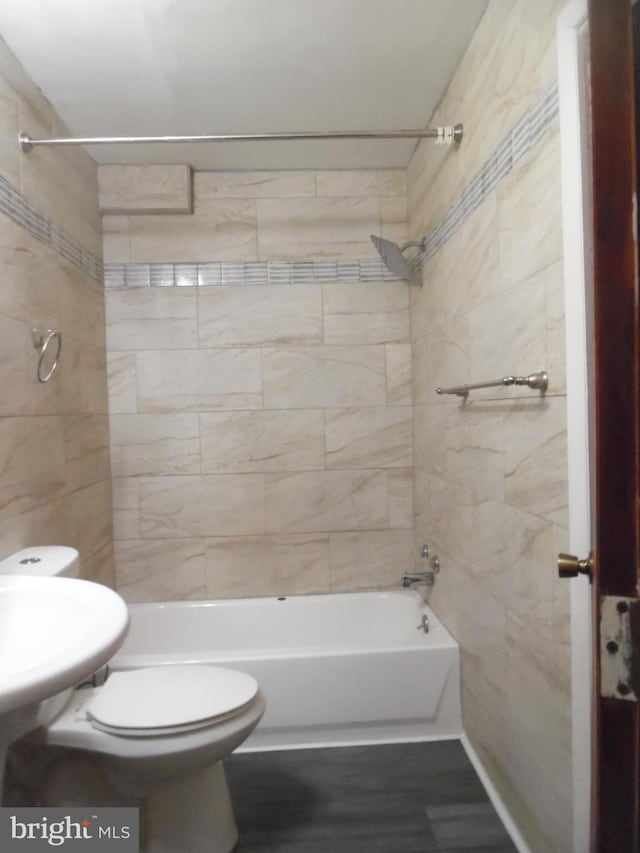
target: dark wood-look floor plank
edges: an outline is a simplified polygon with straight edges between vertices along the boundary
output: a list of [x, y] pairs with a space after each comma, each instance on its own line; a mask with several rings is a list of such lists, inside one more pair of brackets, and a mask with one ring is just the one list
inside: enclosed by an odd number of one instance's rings
[[516, 851], [459, 741], [451, 741], [239, 754], [232, 755], [225, 763], [240, 835], [236, 853], [372, 853], [512, 853]]

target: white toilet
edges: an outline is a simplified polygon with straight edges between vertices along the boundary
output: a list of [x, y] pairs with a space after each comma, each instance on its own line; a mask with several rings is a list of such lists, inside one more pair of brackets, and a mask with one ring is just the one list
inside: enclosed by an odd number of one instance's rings
[[[256, 681], [247, 674], [211, 665], [168, 665], [111, 673], [101, 686], [86, 685], [70, 691], [55, 704], [56, 714], [31, 736], [30, 741], [84, 750], [98, 756], [115, 791], [130, 803], [131, 798], [145, 800], [147, 845], [149, 853], [188, 851], [192, 853], [230, 853], [238, 836], [221, 760], [239, 746], [255, 728], [266, 708]], [[24, 574], [78, 576], [78, 552], [71, 548], [52, 546], [27, 548], [0, 562], [0, 574]]]

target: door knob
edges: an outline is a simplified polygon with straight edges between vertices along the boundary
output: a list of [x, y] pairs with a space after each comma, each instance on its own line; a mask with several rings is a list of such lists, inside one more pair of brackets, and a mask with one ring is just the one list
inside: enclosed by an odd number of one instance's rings
[[592, 578], [594, 566], [593, 554], [591, 551], [587, 559], [580, 559], [573, 555], [562, 553], [558, 553], [557, 564], [560, 578], [571, 578], [576, 577], [580, 574], [584, 574]]

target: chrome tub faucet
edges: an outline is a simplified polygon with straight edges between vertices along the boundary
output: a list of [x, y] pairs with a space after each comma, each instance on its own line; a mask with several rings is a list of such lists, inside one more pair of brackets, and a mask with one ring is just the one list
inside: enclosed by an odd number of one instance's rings
[[433, 571], [424, 571], [426, 572], [410, 573], [403, 573], [402, 578], [402, 588], [407, 589], [422, 585], [429, 586], [433, 586], [435, 582], [435, 575]]
[[414, 588], [417, 586], [433, 586], [435, 583], [435, 576], [440, 570], [440, 562], [437, 555], [431, 556], [430, 547], [426, 544], [421, 547], [420, 553], [421, 559], [428, 560], [431, 570], [420, 572], [407, 572], [402, 574], [402, 588]]

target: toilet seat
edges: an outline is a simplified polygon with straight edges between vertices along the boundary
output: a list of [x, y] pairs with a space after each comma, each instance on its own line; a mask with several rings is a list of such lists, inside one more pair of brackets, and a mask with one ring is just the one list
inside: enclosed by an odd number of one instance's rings
[[216, 666], [215, 665], [171, 665], [135, 670], [113, 672], [102, 687], [97, 689], [86, 709], [86, 714], [93, 728], [122, 737], [140, 738], [176, 734], [192, 731], [223, 722], [239, 714], [251, 704], [258, 692], [257, 682], [248, 674]]

